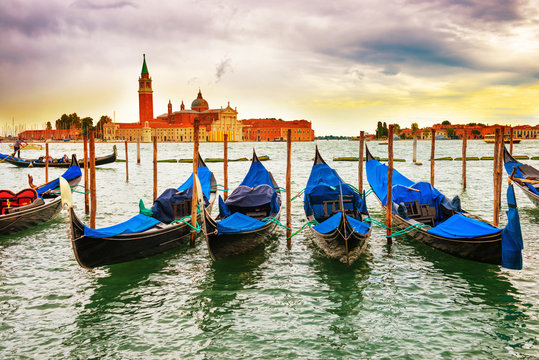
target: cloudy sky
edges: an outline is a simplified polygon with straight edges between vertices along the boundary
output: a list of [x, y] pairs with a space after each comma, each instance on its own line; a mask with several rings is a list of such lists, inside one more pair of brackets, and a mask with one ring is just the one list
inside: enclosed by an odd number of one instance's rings
[[169, 98], [177, 111], [182, 99], [188, 107], [200, 88], [211, 107], [225, 106], [228, 102], [239, 111], [239, 118], [274, 117], [287, 120], [310, 119], [317, 134], [357, 134], [361, 129], [373, 133], [378, 120], [408, 126], [413, 121], [424, 127], [441, 121], [516, 124], [539, 124], [539, 2], [524, 0], [386, 0], [232, 1], [199, 0], [195, 1], [80, 0], [69, 1], [2, 0], [0, 4], [0, 70], [0, 125], [13, 121], [41, 127], [46, 121], [54, 122], [61, 114], [74, 112], [97, 119], [105, 113], [120, 122], [138, 122], [138, 81], [144, 52], [153, 82], [155, 116], [165, 112]]

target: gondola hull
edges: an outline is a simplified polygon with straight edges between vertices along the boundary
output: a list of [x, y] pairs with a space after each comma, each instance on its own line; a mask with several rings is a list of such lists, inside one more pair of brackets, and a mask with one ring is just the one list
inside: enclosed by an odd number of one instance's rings
[[[501, 265], [502, 243], [502, 232], [493, 235], [470, 238], [455, 239], [438, 236], [427, 232], [422, 228], [417, 228], [407, 234], [426, 245], [456, 257], [490, 264]], [[413, 225], [418, 223], [404, 219], [396, 214], [392, 213], [393, 226], [401, 230]]]
[[19, 211], [13, 213], [0, 216], [0, 235], [5, 235], [14, 233], [34, 227], [51, 219], [61, 211], [61, 198], [58, 197], [53, 199], [46, 199], [44, 204]]
[[516, 181], [512, 182], [515, 183], [527, 196], [530, 200], [535, 206], [535, 207], [539, 208], [539, 195], [536, 194], [530, 191], [527, 186], [523, 185], [520, 183]]
[[[351, 265], [357, 260], [367, 247], [369, 238], [371, 234], [371, 230], [365, 234], [361, 234], [357, 232], [350, 231], [342, 220], [338, 227], [333, 231], [329, 233], [321, 233], [315, 230], [312, 225], [309, 228], [308, 236], [314, 244], [316, 246], [324, 252], [324, 254], [330, 258], [335, 259], [344, 264]], [[309, 216], [307, 220], [311, 221], [315, 220], [313, 216]], [[345, 241], [345, 236], [347, 237]]]
[[[14, 158], [15, 157], [6, 157], [4, 161], [19, 167], [25, 167], [23, 168], [34, 167], [46, 167], [46, 164], [43, 162], [37, 162], [36, 159], [30, 160]], [[117, 158], [116, 146], [114, 146], [113, 154], [101, 157], [97, 157], [95, 160], [95, 165], [97, 166], [115, 162]], [[60, 163], [55, 162], [51, 162], [47, 165], [50, 167], [63, 168], [67, 168], [71, 166], [70, 162]], [[84, 168], [84, 163], [82, 160], [79, 165], [82, 168]]]
[[[257, 230], [234, 234], [217, 234], [216, 222], [206, 213], [206, 225], [207, 233], [206, 237], [207, 245], [211, 258], [215, 261], [247, 253], [257, 248], [269, 240], [274, 232], [277, 224], [271, 221], [261, 228]], [[274, 216], [276, 219], [280, 219], [280, 212]]]
[[[162, 224], [158, 224], [155, 229], [139, 233], [113, 236], [104, 238], [92, 238], [84, 235], [84, 227], [82, 223], [76, 215], [73, 208], [69, 208], [69, 234], [72, 241], [72, 245], [77, 262], [84, 268], [92, 268], [119, 263], [125, 262], [148, 257], [176, 248], [189, 241], [191, 234], [191, 227], [183, 223], [177, 223], [173, 225]], [[203, 214], [199, 214], [197, 221], [200, 222]]]

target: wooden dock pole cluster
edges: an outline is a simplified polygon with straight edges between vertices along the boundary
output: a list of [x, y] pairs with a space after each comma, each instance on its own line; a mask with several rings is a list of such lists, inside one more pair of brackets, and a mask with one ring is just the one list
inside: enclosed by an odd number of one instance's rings
[[[194, 139], [193, 162], [193, 175], [192, 198], [191, 220], [191, 224], [195, 229], [197, 225], [197, 203], [198, 201], [196, 183], [195, 178], [198, 174], [198, 164], [199, 142], [199, 126], [200, 122], [198, 118], [195, 118], [194, 125]], [[191, 240], [190, 244], [193, 248], [195, 244], [196, 232], [191, 232]]]
[[430, 182], [431, 186], [435, 187], [434, 186], [434, 180], [435, 160], [435, 138], [436, 130], [433, 128], [431, 128], [431, 155], [430, 159], [431, 165]]
[[49, 145], [47, 142], [45, 145], [46, 149], [45, 166], [45, 183], [48, 183], [49, 181], [48, 173], [49, 155]]
[[467, 132], [468, 131], [464, 130], [462, 148], [462, 182], [463, 190], [467, 189], [466, 188], [466, 160], [467, 140]]
[[224, 195], [224, 199], [226, 199], [228, 195], [228, 134], [224, 134]]
[[287, 245], [290, 250], [291, 246], [291, 238], [292, 233], [291, 228], [291, 148], [292, 138], [291, 140], [292, 134], [291, 129], [287, 129], [287, 159], [286, 182], [286, 208], [287, 212], [286, 225], [288, 229], [286, 231], [287, 241]]
[[126, 139], [125, 144], [125, 154], [126, 172], [126, 181], [127, 183], [129, 179], [128, 164], [128, 143]]
[[498, 227], [499, 223], [500, 208], [501, 202], [501, 197], [503, 162], [504, 134], [503, 128], [496, 128], [495, 133], [494, 155], [493, 176], [494, 189], [493, 214], [493, 225]]
[[90, 227], [95, 228], [96, 215], [97, 211], [96, 190], [96, 184], [95, 161], [95, 129], [89, 129], [89, 161], [90, 169], [89, 170], [90, 178]]
[[155, 201], [157, 197], [157, 137], [154, 135], [152, 139], [153, 143], [153, 201]]
[[85, 203], [85, 214], [89, 214], [89, 199], [88, 168], [89, 164], [88, 157], [88, 137], [86, 134], [83, 138], [84, 154], [84, 181]]
[[359, 150], [359, 155], [358, 160], [359, 158], [358, 173], [358, 189], [361, 194], [363, 191], [363, 166], [364, 150], [365, 136], [364, 131], [360, 131]]
[[392, 245], [392, 237], [391, 239], [392, 231], [392, 188], [393, 166], [393, 139], [394, 125], [390, 123], [388, 131], [388, 166], [387, 189], [386, 212], [387, 240], [388, 245]]

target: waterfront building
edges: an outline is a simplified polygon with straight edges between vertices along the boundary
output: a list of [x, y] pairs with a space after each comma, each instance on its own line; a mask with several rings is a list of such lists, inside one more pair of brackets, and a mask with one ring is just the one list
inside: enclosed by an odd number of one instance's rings
[[243, 137], [244, 141], [285, 141], [287, 136], [287, 130], [292, 129], [292, 141], [313, 141], [315, 135], [310, 121], [302, 120], [286, 121], [278, 119], [246, 119], [248, 120], [241, 120], [244, 127]]

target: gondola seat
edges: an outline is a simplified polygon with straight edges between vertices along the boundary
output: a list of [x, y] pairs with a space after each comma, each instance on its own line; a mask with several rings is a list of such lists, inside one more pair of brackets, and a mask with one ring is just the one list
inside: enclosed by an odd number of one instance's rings
[[16, 208], [32, 204], [38, 197], [37, 192], [33, 189], [24, 189], [16, 194], [9, 190], [0, 190], [0, 214], [7, 214], [11, 208]]

